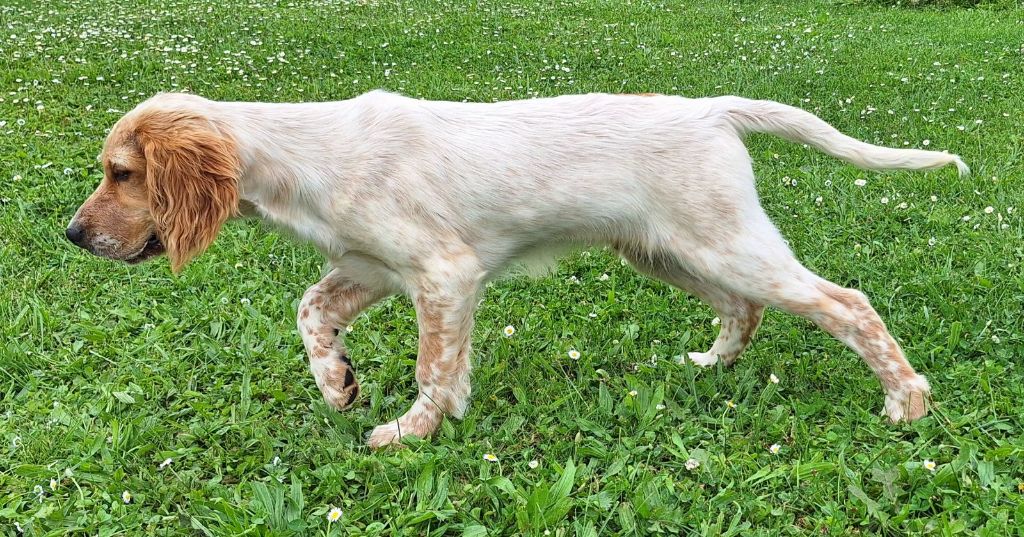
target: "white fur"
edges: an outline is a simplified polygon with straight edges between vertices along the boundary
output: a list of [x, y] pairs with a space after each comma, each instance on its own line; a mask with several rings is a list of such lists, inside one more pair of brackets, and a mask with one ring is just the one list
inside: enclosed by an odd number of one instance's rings
[[[743, 134], [763, 131], [809, 145], [865, 169], [928, 169], [953, 164], [964, 174], [968, 169], [956, 155], [927, 151], [883, 148], [850, 139], [810, 113], [778, 103], [730, 97], [692, 99], [670, 96], [624, 96], [597, 94], [486, 104], [421, 101], [379, 91], [341, 102], [297, 104], [223, 103], [175, 93], [157, 96], [139, 107], [190, 107], [205, 114], [216, 128], [236, 139], [242, 163], [241, 197], [264, 218], [313, 243], [327, 256], [338, 275], [385, 295], [403, 291], [415, 299], [421, 320], [421, 351], [431, 340], [444, 350], [417, 372], [421, 394], [410, 413], [374, 433], [373, 445], [387, 444], [403, 434], [429, 435], [438, 423], [424, 410], [435, 397], [451, 396], [452, 402], [434, 402], [446, 415], [461, 413], [468, 398], [468, 333], [478, 286], [512, 265], [581, 245], [612, 245], [640, 270], [690, 291], [713, 305], [724, 321], [713, 353], [693, 353], [696, 362], [709, 365], [720, 356], [729, 364], [745, 348], [760, 320], [762, 305], [773, 305], [811, 318], [858, 351], [886, 385], [890, 418], [914, 419], [897, 408], [903, 388], [927, 392], [927, 381], [915, 375], [888, 332], [863, 328], [878, 318], [866, 302], [802, 268], [760, 206]], [[427, 326], [428, 307], [437, 307], [444, 326]], [[447, 371], [456, 365], [466, 365], [448, 378], [422, 370]], [[343, 270], [351, 256], [358, 256], [360, 270]]]

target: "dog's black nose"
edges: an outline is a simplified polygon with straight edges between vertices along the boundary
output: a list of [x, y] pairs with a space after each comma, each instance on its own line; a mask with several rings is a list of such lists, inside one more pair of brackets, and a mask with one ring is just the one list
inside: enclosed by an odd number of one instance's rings
[[79, 225], [72, 223], [66, 230], [66, 238], [76, 245], [83, 248], [85, 247], [85, 229]]

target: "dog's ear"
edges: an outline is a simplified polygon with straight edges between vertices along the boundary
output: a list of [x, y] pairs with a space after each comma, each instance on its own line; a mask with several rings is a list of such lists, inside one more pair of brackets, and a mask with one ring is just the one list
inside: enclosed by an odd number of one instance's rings
[[238, 182], [240, 173], [240, 162], [234, 140], [203, 116], [191, 111], [161, 110], [143, 113], [136, 125], [137, 141], [146, 158], [146, 183], [151, 211], [159, 238], [165, 247], [173, 272], [178, 273], [190, 260], [204, 251], [214, 240], [224, 222], [237, 213], [239, 202]]

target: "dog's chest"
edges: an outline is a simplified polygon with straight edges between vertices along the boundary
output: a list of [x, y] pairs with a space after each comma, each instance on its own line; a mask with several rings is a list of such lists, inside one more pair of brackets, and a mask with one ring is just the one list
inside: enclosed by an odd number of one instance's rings
[[284, 204], [279, 205], [254, 203], [262, 219], [276, 227], [285, 231], [301, 240], [310, 242], [326, 255], [338, 255], [346, 250], [344, 242], [332, 225], [307, 207], [295, 207]]

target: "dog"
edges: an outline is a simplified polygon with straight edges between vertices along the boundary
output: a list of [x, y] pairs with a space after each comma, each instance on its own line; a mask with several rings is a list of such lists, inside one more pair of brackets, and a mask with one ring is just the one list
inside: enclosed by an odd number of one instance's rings
[[931, 390], [925, 377], [916, 373], [864, 294], [829, 282], [802, 266], [760, 206], [744, 135], [763, 132], [808, 145], [861, 168], [923, 170], [955, 165], [962, 176], [970, 171], [958, 156], [942, 152], [877, 147], [848, 137], [811, 113], [775, 102], [729, 96], [692, 99], [677, 96], [591, 94], [483, 104], [417, 100], [377, 90], [345, 101], [289, 104], [218, 102], [188, 94], [159, 94], [138, 105], [113, 125], [100, 154], [105, 174], [98, 188], [77, 211], [65, 232], [70, 241], [96, 255], [135, 264], [166, 252], [175, 274], [210, 245], [228, 218], [254, 215], [316, 246], [329, 262], [329, 273], [304, 293], [296, 321], [316, 383], [328, 405], [340, 411], [353, 403], [360, 389], [340, 334], [360, 312], [390, 294], [405, 293], [413, 300], [418, 322], [417, 398], [404, 416], [374, 428], [367, 439], [371, 448], [396, 443], [404, 436], [429, 437], [446, 416], [462, 418], [470, 397], [470, 341], [474, 312], [484, 285], [519, 261], [556, 256], [572, 247], [610, 246], [638, 271], [689, 292], [711, 305], [722, 321], [719, 334], [708, 351], [687, 353], [696, 365], [732, 364], [752, 339], [767, 305], [807, 318], [856, 351], [877, 376], [885, 392], [884, 412], [894, 423], [926, 416]]

